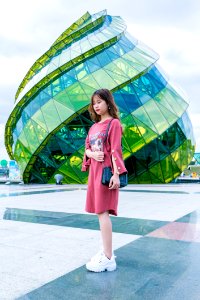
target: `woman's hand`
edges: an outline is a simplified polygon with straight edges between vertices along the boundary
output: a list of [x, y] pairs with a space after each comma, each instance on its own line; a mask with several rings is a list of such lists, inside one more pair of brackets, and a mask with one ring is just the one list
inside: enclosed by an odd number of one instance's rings
[[120, 183], [119, 176], [118, 174], [115, 174], [111, 177], [109, 185], [109, 189], [116, 189], [120, 187]]
[[92, 159], [93, 157], [96, 161], [103, 162], [104, 160], [104, 152], [100, 151], [95, 151], [93, 152], [92, 153]]
[[100, 162], [104, 161], [104, 152], [100, 151], [92, 151], [89, 149], [88, 148], [85, 152], [87, 157], [95, 159], [95, 160]]

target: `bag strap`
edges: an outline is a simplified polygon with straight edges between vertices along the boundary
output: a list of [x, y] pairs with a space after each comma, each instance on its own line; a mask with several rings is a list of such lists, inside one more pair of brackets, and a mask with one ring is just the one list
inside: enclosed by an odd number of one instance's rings
[[103, 143], [105, 144], [106, 141], [108, 136], [108, 132], [112, 121], [113, 121], [113, 117], [108, 124], [107, 127], [106, 132]]

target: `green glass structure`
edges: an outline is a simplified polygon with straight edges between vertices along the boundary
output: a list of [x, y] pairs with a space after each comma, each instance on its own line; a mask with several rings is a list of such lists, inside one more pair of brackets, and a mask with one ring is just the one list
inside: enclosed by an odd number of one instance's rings
[[54, 175], [58, 173], [63, 174], [65, 183], [86, 183], [88, 174], [80, 171], [84, 152], [87, 133], [92, 123], [87, 109], [93, 92], [101, 88], [106, 88], [112, 91], [120, 113], [120, 117], [124, 130], [122, 142], [123, 146], [123, 155], [129, 174], [129, 183], [166, 183], [171, 181], [179, 175], [187, 166], [193, 157], [194, 151], [194, 140], [191, 122], [187, 113], [188, 104], [185, 99], [170, 82], [168, 77], [162, 72], [157, 64], [159, 57], [156, 53], [128, 33], [124, 21], [119, 17], [109, 16], [105, 10], [93, 15], [85, 14], [60, 35], [47, 52], [42, 55], [32, 66], [24, 78], [18, 89], [14, 108], [10, 115], [6, 125], [5, 134], [5, 142], [10, 158], [16, 160], [20, 167], [25, 182], [54, 183]]
[[200, 164], [200, 153], [195, 153], [194, 156], [195, 161], [196, 159], [197, 164]]

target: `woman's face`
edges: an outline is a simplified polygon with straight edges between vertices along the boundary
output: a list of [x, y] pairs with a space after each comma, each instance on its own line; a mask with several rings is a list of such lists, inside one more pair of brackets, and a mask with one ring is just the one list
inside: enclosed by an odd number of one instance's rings
[[103, 115], [107, 113], [108, 111], [108, 106], [105, 100], [101, 99], [98, 95], [95, 95], [93, 98], [93, 108], [95, 112], [99, 115]]

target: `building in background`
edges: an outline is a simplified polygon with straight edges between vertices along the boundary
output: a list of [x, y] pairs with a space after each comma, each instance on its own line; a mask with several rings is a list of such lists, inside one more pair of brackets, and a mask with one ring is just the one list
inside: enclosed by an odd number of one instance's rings
[[87, 183], [87, 174], [80, 171], [85, 147], [84, 143], [89, 129], [92, 124], [87, 108], [92, 94], [97, 89], [106, 88], [112, 91], [117, 105], [119, 109], [121, 122], [124, 128], [123, 141], [123, 155], [126, 167], [129, 173], [129, 183], [167, 183], [175, 179], [188, 165], [193, 158], [195, 142], [191, 123], [187, 113], [188, 104], [184, 95], [173, 86], [166, 75], [162, 72], [157, 64], [159, 57], [155, 52], [139, 41], [128, 34], [125, 23], [121, 18], [108, 15], [106, 11], [91, 15], [87, 12], [60, 35], [47, 52], [42, 55], [33, 65], [27, 73], [18, 89], [14, 108], [7, 122], [5, 132], [5, 144], [10, 157], [18, 162], [25, 182], [54, 183], [54, 176], [58, 173], [64, 176], [63, 183]]
[[22, 179], [20, 173], [19, 167], [16, 161], [12, 160], [8, 161], [4, 159], [2, 160], [0, 160], [0, 183], [11, 182], [22, 182]]

